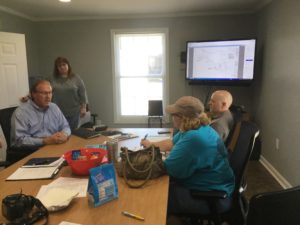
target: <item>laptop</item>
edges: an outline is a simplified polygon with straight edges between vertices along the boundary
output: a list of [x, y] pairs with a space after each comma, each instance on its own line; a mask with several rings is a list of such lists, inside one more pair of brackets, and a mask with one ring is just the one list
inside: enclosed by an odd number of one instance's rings
[[84, 128], [79, 128], [74, 130], [73, 129], [72, 134], [78, 136], [82, 138], [88, 139], [100, 136], [101, 134], [101, 132], [99, 131], [92, 130]]

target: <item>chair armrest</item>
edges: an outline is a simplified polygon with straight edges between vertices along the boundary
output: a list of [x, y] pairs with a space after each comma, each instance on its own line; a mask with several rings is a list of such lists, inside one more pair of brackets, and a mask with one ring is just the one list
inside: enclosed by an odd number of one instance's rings
[[205, 191], [191, 190], [190, 192], [192, 196], [192, 197], [197, 198], [213, 198], [224, 199], [228, 197], [226, 196], [228, 196], [226, 192], [222, 191]]

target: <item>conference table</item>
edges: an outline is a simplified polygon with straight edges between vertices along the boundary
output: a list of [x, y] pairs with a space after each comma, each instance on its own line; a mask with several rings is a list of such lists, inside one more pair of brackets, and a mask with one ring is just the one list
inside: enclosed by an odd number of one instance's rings
[[[48, 219], [48, 225], [57, 225], [64, 221], [85, 225], [101, 224], [108, 225], [133, 225], [137, 224], [152, 225], [166, 225], [166, 220], [167, 204], [169, 180], [169, 176], [163, 176], [159, 178], [151, 180], [142, 188], [136, 189], [129, 188], [126, 184], [123, 178], [117, 176], [117, 180], [119, 193], [119, 198], [97, 207], [93, 207], [89, 205], [87, 197], [75, 198], [68, 207], [60, 211], [54, 212], [50, 212]], [[66, 143], [55, 145], [50, 145], [42, 147], [37, 151], [0, 172], [0, 195], [1, 201], [5, 196], [22, 192], [23, 194], [36, 196], [41, 186], [49, 184], [55, 179], [59, 177], [88, 178], [88, 176], [82, 177], [73, 175], [69, 166], [64, 166], [53, 179], [41, 180], [11, 181], [4, 180], [12, 174], [15, 170], [23, 165], [29, 159], [35, 157], [49, 157], [60, 156], [67, 151], [85, 147], [88, 144], [100, 144], [109, 139], [108, 137], [102, 136], [90, 139], [85, 139], [72, 135]], [[116, 128], [127, 133], [136, 133], [139, 137], [121, 141], [118, 144], [118, 149], [123, 146], [127, 146], [130, 150], [140, 146], [140, 141], [146, 134], [156, 136], [158, 131], [164, 131], [169, 130], [166, 128]], [[122, 211], [127, 211], [144, 217], [145, 221], [138, 220], [122, 215]], [[1, 212], [0, 223], [6, 221]], [[40, 220], [37, 224], [43, 224], [44, 220]]]

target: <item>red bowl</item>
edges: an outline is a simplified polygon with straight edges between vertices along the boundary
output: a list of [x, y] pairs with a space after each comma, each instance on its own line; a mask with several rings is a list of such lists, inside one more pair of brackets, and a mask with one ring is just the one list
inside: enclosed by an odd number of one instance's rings
[[[89, 170], [92, 168], [99, 166], [105, 161], [103, 157], [107, 155], [107, 151], [105, 149], [97, 148], [80, 148], [82, 149], [67, 151], [64, 155], [64, 157], [68, 163], [68, 164], [71, 168], [72, 172], [77, 175], [89, 175]], [[74, 160], [74, 153], [76, 150], [76, 154], [80, 154], [80, 157], [84, 159], [78, 159]], [[97, 157], [94, 156], [96, 155]]]

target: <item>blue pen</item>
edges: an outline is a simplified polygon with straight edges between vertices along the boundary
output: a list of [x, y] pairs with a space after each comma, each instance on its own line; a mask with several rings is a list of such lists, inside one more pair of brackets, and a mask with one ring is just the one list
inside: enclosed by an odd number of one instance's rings
[[[146, 140], [148, 135], [147, 133], [142, 140]], [[142, 147], [143, 147], [142, 143], [141, 146]]]
[[148, 134], [145, 135], [143, 140], [146, 140], [148, 136]]

